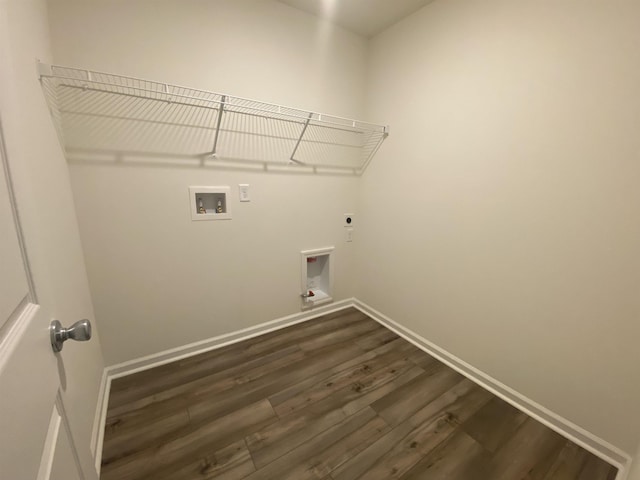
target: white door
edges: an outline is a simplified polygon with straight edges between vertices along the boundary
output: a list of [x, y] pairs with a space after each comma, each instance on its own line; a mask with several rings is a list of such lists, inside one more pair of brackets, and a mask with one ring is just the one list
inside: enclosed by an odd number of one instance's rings
[[[100, 422], [102, 410], [101, 394], [104, 363], [96, 330], [93, 340], [84, 343], [68, 342], [60, 354], [54, 354], [50, 346], [48, 328], [54, 316], [67, 326], [84, 317], [94, 318], [66, 164], [49, 115], [35, 68], [37, 58], [51, 63], [51, 45], [48, 34], [47, 0], [0, 0], [0, 129], [3, 133], [0, 161], [0, 480], [30, 480], [50, 478], [56, 480], [96, 480]], [[15, 213], [15, 198], [20, 218], [18, 223]], [[26, 261], [22, 245], [26, 245]]]
[[0, 480], [83, 480], [60, 394], [62, 383], [69, 380], [60, 376], [59, 361], [50, 344], [49, 329], [50, 315], [37, 303], [27, 262], [22, 235], [12, 192], [0, 120], [0, 243]]

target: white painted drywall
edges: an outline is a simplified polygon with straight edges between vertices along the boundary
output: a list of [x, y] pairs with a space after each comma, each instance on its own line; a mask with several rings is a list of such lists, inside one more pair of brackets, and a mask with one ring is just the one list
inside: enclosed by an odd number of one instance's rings
[[[334, 245], [334, 299], [350, 298], [353, 293], [351, 251], [359, 241], [344, 242], [343, 213], [355, 211], [357, 177], [284, 174], [175, 166], [112, 164], [99, 165], [78, 161], [69, 165], [96, 313], [100, 320], [105, 356], [110, 365], [289, 315], [300, 310], [300, 251]], [[363, 111], [366, 40], [323, 22], [307, 14], [277, 2], [253, 0], [195, 0], [115, 2], [111, 1], [55, 1], [49, 7], [55, 62], [186, 85], [318, 111], [359, 118]], [[232, 221], [191, 221], [188, 192], [188, 186], [231, 186]], [[237, 190], [240, 183], [250, 183], [251, 203], [240, 203]]]
[[359, 209], [358, 298], [518, 391], [626, 451], [634, 453], [640, 434], [640, 385], [637, 380], [640, 297], [640, 223], [637, 218], [640, 195], [640, 2], [628, 0], [578, 1], [438, 0], [374, 38], [371, 42], [367, 118], [390, 123], [393, 132], [363, 177]]
[[[39, 304], [66, 326], [82, 318], [89, 318], [94, 323], [93, 339], [87, 343], [68, 345], [58, 357], [64, 405], [69, 414], [70, 424], [83, 468], [88, 479], [96, 476], [90, 446], [93, 423], [102, 373], [104, 367], [97, 325], [93, 311], [70, 185], [68, 168], [53, 128], [36, 73], [36, 59], [51, 61], [46, 4], [44, 0], [11, 0], [0, 3], [2, 59], [0, 66], [0, 107], [8, 157], [14, 183], [17, 203]], [[40, 326], [46, 331], [48, 323]]]

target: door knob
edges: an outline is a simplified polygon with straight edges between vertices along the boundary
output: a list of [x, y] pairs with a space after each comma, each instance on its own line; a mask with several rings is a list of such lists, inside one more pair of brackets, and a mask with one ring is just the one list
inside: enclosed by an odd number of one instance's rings
[[50, 334], [51, 344], [54, 352], [59, 352], [62, 350], [63, 344], [66, 340], [70, 339], [78, 341], [86, 341], [90, 339], [92, 331], [90, 320], [84, 319], [74, 323], [71, 327], [65, 329], [58, 320], [53, 320], [50, 325]]

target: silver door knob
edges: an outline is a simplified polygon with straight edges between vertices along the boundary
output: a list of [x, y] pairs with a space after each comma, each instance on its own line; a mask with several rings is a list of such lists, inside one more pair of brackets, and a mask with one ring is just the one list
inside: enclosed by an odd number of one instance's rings
[[50, 332], [51, 344], [54, 352], [59, 352], [62, 350], [63, 344], [66, 340], [70, 339], [78, 341], [86, 341], [90, 339], [92, 331], [90, 320], [84, 319], [74, 323], [71, 327], [65, 329], [58, 320], [53, 320], [50, 325]]

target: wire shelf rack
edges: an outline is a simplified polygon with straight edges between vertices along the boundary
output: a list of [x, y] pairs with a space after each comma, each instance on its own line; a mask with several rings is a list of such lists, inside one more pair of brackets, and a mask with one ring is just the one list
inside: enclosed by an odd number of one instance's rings
[[86, 151], [121, 154], [128, 153], [199, 156], [218, 159], [342, 169], [358, 174], [363, 172], [388, 134], [386, 126], [303, 110], [212, 92], [119, 75], [40, 63], [38, 67], [41, 84], [63, 147], [68, 151]]

